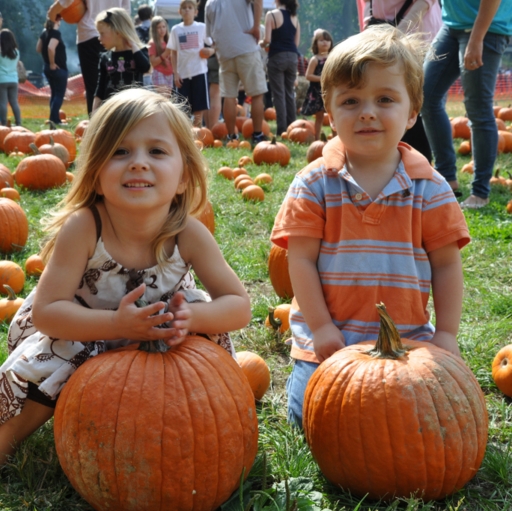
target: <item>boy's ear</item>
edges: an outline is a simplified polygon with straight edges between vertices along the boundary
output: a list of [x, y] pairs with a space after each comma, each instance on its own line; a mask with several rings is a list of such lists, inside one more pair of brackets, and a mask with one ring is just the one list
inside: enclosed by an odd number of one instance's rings
[[412, 111], [407, 122], [406, 129], [408, 130], [412, 128], [415, 124], [417, 120], [418, 114], [418, 112], [414, 111]]

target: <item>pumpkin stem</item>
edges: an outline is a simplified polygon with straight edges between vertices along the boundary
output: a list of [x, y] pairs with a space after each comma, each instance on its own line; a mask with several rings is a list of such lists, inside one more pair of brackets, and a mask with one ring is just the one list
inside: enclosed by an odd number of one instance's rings
[[274, 316], [275, 308], [273, 307], [268, 307], [269, 316], [268, 317], [270, 325], [271, 325], [274, 330], [279, 330], [279, 329], [282, 325], [282, 321]]
[[12, 301], [16, 300], [16, 295], [14, 291], [8, 284], [4, 284], [3, 286], [6, 291], [7, 291], [8, 295], [8, 296], [7, 300]]
[[139, 346], [138, 350], [143, 351], [150, 353], [165, 353], [172, 348], [166, 344], [163, 340], [159, 339], [154, 341], [142, 341]]
[[324, 132], [322, 131], [321, 130], [320, 136], [320, 140], [323, 142], [327, 142], [327, 138]]
[[30, 143], [29, 146], [32, 151], [35, 155], [37, 155], [41, 154], [38, 147], [33, 143]]
[[276, 137], [277, 136], [273, 135], [270, 143], [273, 145], [276, 145]]
[[386, 310], [385, 306], [382, 302], [376, 305], [380, 318], [380, 329], [377, 341], [375, 347], [366, 352], [375, 358], [384, 358], [395, 359], [399, 358], [405, 354], [407, 350], [403, 345], [401, 341], [400, 335], [394, 323]]

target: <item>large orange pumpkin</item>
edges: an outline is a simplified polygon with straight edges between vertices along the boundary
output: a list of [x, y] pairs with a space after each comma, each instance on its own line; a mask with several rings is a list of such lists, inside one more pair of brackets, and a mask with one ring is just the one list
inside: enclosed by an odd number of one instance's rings
[[476, 473], [483, 459], [487, 443], [488, 422], [484, 396], [476, 379], [462, 359], [427, 342], [403, 340], [403, 346], [398, 332], [381, 304], [379, 308], [381, 327], [378, 343], [361, 343], [341, 349], [320, 365], [310, 379], [305, 393], [303, 423], [306, 439], [316, 460], [327, 479], [355, 495], [387, 500], [397, 497], [408, 498], [413, 492], [426, 501], [440, 499], [461, 489]]
[[3, 145], [5, 137], [11, 132], [11, 128], [6, 126], [0, 126], [0, 150], [4, 151], [4, 145]]
[[66, 172], [66, 168], [63, 162], [56, 156], [49, 154], [41, 154], [28, 157], [22, 160], [18, 165], [15, 172], [14, 177], [17, 184], [31, 190], [44, 190], [62, 185], [67, 182]]
[[[252, 135], [254, 131], [253, 122], [253, 118], [249, 118], [242, 124], [242, 134], [245, 139], [249, 139]], [[262, 122], [262, 132], [268, 137], [271, 135], [270, 126], [264, 119]]]
[[258, 143], [253, 150], [253, 160], [255, 164], [260, 165], [264, 163], [267, 164], [273, 164], [278, 163], [282, 166], [286, 166], [290, 162], [291, 154], [289, 148], [284, 144], [276, 141], [274, 136], [271, 141], [263, 141]]
[[324, 147], [327, 142], [326, 134], [322, 131], [320, 135], [320, 140], [317, 140], [311, 143], [307, 151], [306, 158], [309, 163], [321, 157], [323, 152]]
[[269, 277], [272, 285], [277, 295], [282, 298], [292, 298], [294, 295], [288, 268], [288, 253], [285, 249], [273, 244], [270, 251], [268, 262]]
[[14, 183], [14, 177], [13, 177], [9, 168], [2, 164], [0, 164], [0, 183], [1, 187], [13, 187]]
[[270, 382], [270, 372], [268, 366], [263, 358], [257, 354], [249, 351], [243, 351], [241, 352], [237, 352], [237, 360], [250, 385], [256, 400], [261, 400], [268, 389]]
[[468, 123], [469, 121], [468, 117], [463, 117], [459, 116], [452, 119], [451, 121], [453, 132], [453, 138], [462, 138], [468, 140], [471, 138], [471, 131]]
[[247, 477], [257, 454], [258, 426], [253, 393], [239, 365], [223, 348], [203, 338], [189, 336], [183, 343], [165, 352], [124, 349], [109, 351], [92, 358], [78, 368], [66, 384], [57, 402], [54, 424], [55, 443], [61, 466], [74, 487], [95, 509], [133, 511], [210, 511], [218, 508], [239, 486], [242, 476]]
[[24, 131], [12, 130], [4, 139], [3, 145], [5, 153], [9, 154], [16, 151], [20, 152], [24, 154], [31, 154], [30, 144], [34, 143], [36, 136], [35, 134], [29, 131]]
[[214, 142], [214, 137], [212, 133], [208, 128], [204, 127], [198, 128], [200, 127], [193, 127], [192, 130], [196, 139], [202, 142], [205, 147], [212, 147]]
[[198, 217], [199, 220], [205, 225], [212, 235], [214, 235], [215, 229], [215, 220], [213, 207], [210, 201], [207, 199], [204, 209]]
[[12, 200], [7, 198], [0, 198], [0, 253], [10, 253], [21, 250], [25, 246], [28, 236], [28, 221], [25, 213], [21, 206]]
[[83, 0], [74, 0], [72, 4], [68, 7], [62, 10], [60, 14], [65, 22], [72, 24], [76, 24], [81, 20], [84, 15], [86, 10], [86, 6]]

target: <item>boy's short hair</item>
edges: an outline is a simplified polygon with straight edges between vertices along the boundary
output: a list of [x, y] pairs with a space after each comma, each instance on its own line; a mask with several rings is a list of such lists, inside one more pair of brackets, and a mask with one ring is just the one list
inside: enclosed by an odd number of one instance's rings
[[375, 63], [390, 67], [396, 63], [402, 64], [405, 82], [411, 103], [411, 110], [420, 113], [423, 100], [423, 61], [429, 46], [422, 38], [420, 34], [405, 34], [390, 25], [376, 25], [368, 28], [362, 32], [348, 38], [336, 46], [329, 55], [322, 70], [321, 79], [321, 85], [326, 110], [330, 110], [330, 101], [333, 88], [345, 83], [351, 88], [356, 88], [364, 85], [366, 67], [368, 63]]
[[146, 4], [143, 4], [139, 6], [137, 13], [141, 22], [144, 21], [149, 20], [151, 19], [153, 15], [153, 11], [152, 7]]
[[181, 10], [184, 6], [188, 5], [192, 5], [196, 10], [198, 9], [198, 5], [196, 1], [194, 0], [181, 0], [180, 2], [179, 9]]

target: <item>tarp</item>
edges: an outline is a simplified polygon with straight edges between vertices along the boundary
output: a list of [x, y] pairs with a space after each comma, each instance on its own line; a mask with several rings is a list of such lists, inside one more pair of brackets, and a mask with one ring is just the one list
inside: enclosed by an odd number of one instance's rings
[[[166, 19], [181, 19], [181, 16], [179, 14], [179, 8], [180, 0], [156, 0], [153, 5], [155, 14], [161, 16]], [[275, 8], [275, 0], [263, 0], [263, 6], [264, 10], [272, 9]]]

